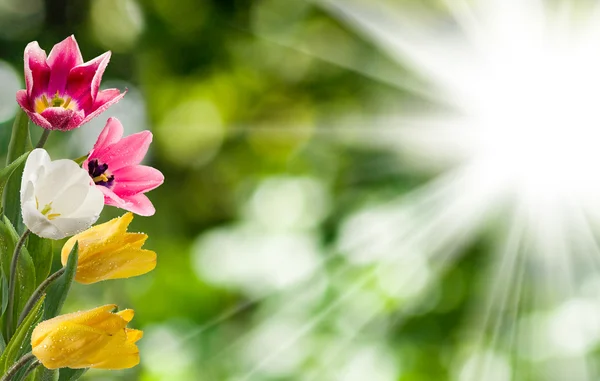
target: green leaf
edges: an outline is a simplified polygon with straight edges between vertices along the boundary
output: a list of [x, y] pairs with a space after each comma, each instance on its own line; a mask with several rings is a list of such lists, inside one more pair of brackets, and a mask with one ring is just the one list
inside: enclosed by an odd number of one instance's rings
[[29, 376], [27, 377], [26, 381], [58, 381], [59, 377], [59, 371], [55, 369], [51, 370], [40, 366]]
[[79, 379], [88, 369], [78, 369], [62, 368], [59, 372], [60, 376], [58, 381], [74, 381]]
[[35, 281], [35, 287], [39, 286], [49, 275], [52, 267], [53, 255], [52, 240], [42, 238], [33, 234], [29, 236], [27, 244], [27, 249], [34, 263], [36, 280]]
[[24, 153], [15, 160], [13, 161], [4, 168], [0, 170], [0, 198], [3, 195], [5, 187], [14, 171], [20, 166], [24, 163], [29, 154], [29, 151]]
[[41, 297], [22, 323], [17, 329], [0, 357], [0, 373], [4, 374], [13, 363], [30, 350], [31, 343], [30, 342], [31, 333], [39, 321], [42, 315], [42, 306], [44, 301], [44, 297]]
[[[4, 213], [17, 228], [20, 233], [24, 230], [22, 220], [20, 209], [20, 188], [21, 176], [24, 166], [24, 162], [15, 168], [13, 173], [19, 176], [11, 176], [4, 190], [3, 201], [2, 205]], [[22, 155], [32, 149], [32, 146], [29, 131], [29, 120], [27, 115], [21, 110], [17, 115], [14, 122], [7, 157], [7, 166]]]
[[[21, 311], [36, 288], [35, 281], [36, 277], [34, 264], [28, 252], [26, 247], [22, 247], [17, 268], [17, 277], [13, 316], [13, 322], [16, 322]], [[15, 246], [19, 238], [14, 228], [5, 215], [3, 221], [0, 221], [0, 260], [3, 277], [8, 280], [10, 272], [10, 265]], [[6, 319], [2, 321], [3, 332], [7, 332]], [[5, 304], [3, 299], [2, 304]]]
[[52, 318], [58, 315], [67, 296], [71, 285], [76, 273], [78, 258], [78, 242], [76, 242], [69, 255], [64, 274], [54, 282], [49, 288], [47, 292], [47, 300], [44, 313], [44, 320]]
[[82, 165], [84, 161], [88, 158], [89, 155], [86, 154], [86, 155], [80, 157], [76, 159], [73, 160], [79, 165]]

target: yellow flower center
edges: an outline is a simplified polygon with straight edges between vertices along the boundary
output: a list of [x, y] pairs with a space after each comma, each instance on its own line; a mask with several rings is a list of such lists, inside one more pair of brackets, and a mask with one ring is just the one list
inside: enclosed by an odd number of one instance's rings
[[109, 180], [109, 178], [103, 173], [98, 176], [94, 177], [93, 180], [95, 183], [102, 182], [108, 182]]
[[62, 107], [66, 109], [73, 109], [74, 104], [70, 102], [72, 102], [72, 98], [68, 97], [64, 98], [60, 96], [58, 90], [55, 95], [49, 100], [47, 96], [44, 94], [40, 97], [37, 98], [34, 102], [34, 109], [36, 113], [41, 113], [45, 110], [50, 107]]
[[[52, 209], [52, 202], [46, 204], [42, 210], [40, 210], [41, 214], [45, 216], [50, 220], [52, 220], [58, 217], [60, 217], [61, 213], [51, 213]], [[36, 196], [36, 207], [39, 211], [39, 202]]]

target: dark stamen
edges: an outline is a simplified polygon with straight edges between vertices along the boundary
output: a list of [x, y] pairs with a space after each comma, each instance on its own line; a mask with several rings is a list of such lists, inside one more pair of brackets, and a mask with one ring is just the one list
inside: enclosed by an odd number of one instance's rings
[[108, 169], [108, 164], [99, 164], [97, 160], [92, 160], [88, 162], [88, 173], [92, 178], [95, 184], [104, 186], [110, 188], [112, 187], [114, 180], [114, 176], [112, 175], [108, 176], [105, 174]]

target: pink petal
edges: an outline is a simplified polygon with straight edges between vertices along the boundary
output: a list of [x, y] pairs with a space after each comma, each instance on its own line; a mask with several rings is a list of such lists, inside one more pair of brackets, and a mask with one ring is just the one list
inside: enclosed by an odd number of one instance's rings
[[71, 35], [61, 42], [55, 45], [48, 56], [47, 63], [51, 70], [50, 79], [48, 87], [48, 94], [54, 94], [57, 90], [61, 96], [64, 92], [70, 70], [84, 62], [79, 48], [74, 36]]
[[46, 62], [46, 52], [40, 48], [36, 41], [29, 43], [25, 49], [24, 56], [25, 65], [24, 67], [26, 87], [27, 93], [29, 97], [35, 98], [41, 93], [45, 92], [48, 86], [50, 75], [50, 68]]
[[107, 120], [106, 124], [101, 132], [92, 150], [89, 155], [90, 158], [97, 158], [96, 153], [111, 145], [116, 143], [122, 138], [123, 134], [123, 127], [121, 123], [117, 118], [112, 117]]
[[45, 129], [48, 129], [53, 130], [52, 126], [48, 120], [47, 120], [39, 114], [24, 109], [24, 110], [32, 122], [41, 127]]
[[111, 53], [107, 52], [88, 62], [72, 68], [67, 78], [66, 93], [76, 101], [80, 108], [91, 111], [97, 94], [102, 76], [110, 59]]
[[164, 182], [164, 176], [160, 171], [152, 167], [139, 165], [135, 165], [122, 168], [112, 172], [115, 177], [115, 184], [112, 190], [121, 197], [131, 196], [140, 193], [144, 193], [156, 188]]
[[26, 90], [19, 90], [18, 92], [17, 90], [16, 98], [17, 102], [21, 107], [24, 111], [34, 112], [33, 111], [30, 100]]
[[128, 197], [124, 200], [127, 202], [127, 207], [122, 208], [126, 210], [130, 211], [141, 216], [151, 216], [155, 214], [155, 209], [148, 197], [143, 194], [139, 194], [132, 196]]
[[101, 158], [101, 162], [108, 164], [110, 172], [114, 172], [123, 167], [132, 166], [139, 164], [146, 154], [152, 139], [152, 133], [149, 131], [144, 131], [128, 136], [120, 140], [116, 143], [94, 153], [94, 157]]
[[43, 117], [39, 114], [35, 113], [31, 108], [30, 103], [26, 90], [19, 90], [16, 95], [16, 99], [21, 108], [25, 111], [29, 118], [37, 125], [46, 129], [52, 129], [52, 125]]
[[87, 114], [84, 120], [81, 124], [84, 124], [88, 122], [92, 119], [100, 114], [124, 97], [127, 92], [127, 89], [122, 93], [117, 89], [109, 89], [98, 92], [98, 93], [92, 108], [92, 112]]
[[97, 186], [103, 193], [105, 197], [105, 205], [114, 206], [134, 213], [143, 216], [150, 216], [155, 213], [155, 209], [150, 200], [145, 195], [141, 194], [122, 198], [117, 195], [111, 190], [103, 186]]
[[51, 127], [45, 127], [52, 130], [60, 130], [64, 131], [71, 130], [80, 126], [83, 119], [83, 111], [77, 111], [60, 107], [50, 107], [45, 110], [40, 114], [43, 118], [47, 120]]

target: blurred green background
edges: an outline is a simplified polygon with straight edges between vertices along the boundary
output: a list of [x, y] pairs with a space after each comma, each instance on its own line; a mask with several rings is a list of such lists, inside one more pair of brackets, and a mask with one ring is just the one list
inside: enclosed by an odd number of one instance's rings
[[[149, 233], [146, 247], [159, 253], [157, 270], [137, 278], [75, 287], [64, 309], [70, 311], [111, 303], [137, 311], [132, 326], [144, 330], [141, 365], [128, 371], [89, 371], [86, 380], [277, 380], [420, 381], [456, 378], [462, 368], [453, 361], [468, 301], [477, 291], [478, 251], [484, 250], [485, 242], [475, 243], [451, 270], [434, 278], [427, 262], [412, 259], [380, 272], [373, 260], [352, 249], [358, 234], [377, 229], [394, 231], [380, 216], [392, 199], [427, 181], [428, 176], [418, 175], [388, 141], [364, 139], [370, 116], [428, 106], [423, 100], [386, 83], [382, 78], [407, 77], [407, 72], [322, 9], [304, 0], [0, 0], [0, 153], [5, 152], [16, 107], [14, 92], [23, 87], [23, 50], [27, 43], [36, 39], [44, 50], [74, 33], [86, 61], [110, 49], [113, 54], [102, 85], [130, 90], [123, 100], [89, 124], [71, 133], [53, 133], [47, 147], [53, 157], [79, 157], [88, 152], [109, 115], [119, 117], [128, 134], [149, 128], [155, 135], [146, 163], [160, 169], [166, 177], [164, 185], [148, 194], [157, 209], [156, 216], [135, 218], [130, 229]], [[123, 212], [107, 206], [100, 221], [119, 216]]]

